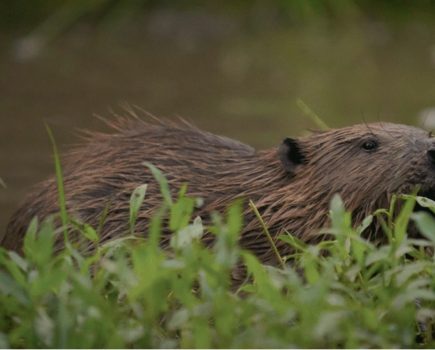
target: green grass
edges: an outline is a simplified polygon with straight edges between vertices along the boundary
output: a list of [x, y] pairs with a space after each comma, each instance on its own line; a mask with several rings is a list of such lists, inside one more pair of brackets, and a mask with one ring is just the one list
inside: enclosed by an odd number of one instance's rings
[[[350, 213], [346, 212], [339, 197], [335, 197], [331, 203], [331, 233], [335, 239], [310, 246], [285, 233], [281, 238], [294, 247], [294, 255], [282, 258], [288, 264], [278, 267], [263, 266], [252, 253], [240, 249], [237, 243], [243, 220], [240, 201], [230, 207], [225, 215], [214, 214], [212, 226], [204, 227], [200, 217], [191, 217], [197, 201], [185, 195], [185, 187], [181, 189], [178, 198], [171, 198], [163, 175], [155, 168], [148, 164], [161, 184], [165, 199], [151, 223], [147, 239], [134, 236], [137, 213], [146, 197], [146, 186], [139, 187], [131, 196], [130, 232], [126, 237], [101, 245], [92, 253], [84, 256], [71, 241], [61, 253], [53, 254], [54, 239], [64, 230], [55, 229], [52, 217], [41, 223], [34, 219], [25, 237], [23, 257], [0, 248], [0, 347], [52, 348], [165, 347], [433, 347], [433, 318], [435, 314], [435, 265], [433, 256], [427, 252], [435, 247], [435, 221], [429, 214], [412, 212], [416, 196], [406, 196], [401, 214], [394, 218], [391, 209], [378, 211], [375, 215], [383, 217], [389, 240], [388, 244], [378, 247], [360, 236], [374, 218], [369, 216], [359, 228], [352, 228]], [[170, 251], [160, 249], [159, 242], [163, 218], [169, 218], [168, 225], [173, 232]], [[240, 261], [246, 265], [249, 277], [242, 285], [233, 286], [230, 272]], [[82, 239], [90, 243], [97, 241], [97, 229], [81, 223]], [[424, 238], [411, 240], [405, 233], [410, 220], [420, 228]], [[206, 231], [216, 235], [216, 243], [211, 250], [201, 245], [201, 237]], [[417, 197], [420, 205], [435, 209], [433, 202]], [[67, 226], [74, 223], [73, 218], [64, 219]]]
[[[260, 215], [253, 203], [249, 203], [270, 241], [271, 251], [281, 263], [276, 267], [262, 265], [252, 253], [241, 249], [237, 243], [243, 225], [242, 202], [235, 202], [223, 216], [214, 212], [212, 225], [205, 227], [200, 217], [193, 217], [195, 207], [201, 204], [200, 200], [186, 196], [186, 185], [180, 189], [177, 198], [173, 198], [164, 175], [153, 164], [146, 163], [160, 185], [163, 199], [161, 207], [152, 218], [146, 238], [137, 237], [135, 229], [138, 213], [146, 197], [146, 183], [133, 191], [130, 202], [129, 229], [125, 237], [97, 246], [93, 252], [83, 256], [79, 248], [83, 244], [97, 244], [99, 229], [68, 216], [65, 208], [60, 159], [51, 132], [59, 190], [59, 214], [40, 223], [36, 218], [31, 222], [24, 240], [23, 255], [0, 248], [0, 347], [27, 348], [60, 348], [179, 347], [196, 348], [223, 347], [227, 348], [352, 347], [434, 347], [435, 285], [434, 277], [435, 219], [427, 212], [413, 212], [415, 202], [435, 213], [435, 201], [412, 195], [393, 198], [389, 209], [380, 209], [355, 228], [339, 196], [334, 197], [330, 204], [331, 240], [311, 246], [284, 232], [279, 238], [294, 248], [292, 256], [281, 256]], [[382, 224], [388, 243], [379, 247], [361, 237], [372, 223], [375, 215]], [[159, 245], [163, 222], [173, 232], [169, 249], [163, 250]], [[243, 283], [233, 284], [231, 272], [242, 264], [247, 268], [247, 278]], [[206, 231], [216, 236], [215, 245], [207, 249], [200, 241]], [[410, 223], [416, 225], [422, 234], [420, 239], [412, 239], [406, 234]], [[70, 242], [66, 233], [72, 229], [82, 232], [79, 242]], [[55, 255], [54, 246], [59, 237], [65, 241], [65, 249]], [[393, 214], [399, 201], [404, 202], [398, 215]], [[55, 229], [54, 220], [63, 224]]]

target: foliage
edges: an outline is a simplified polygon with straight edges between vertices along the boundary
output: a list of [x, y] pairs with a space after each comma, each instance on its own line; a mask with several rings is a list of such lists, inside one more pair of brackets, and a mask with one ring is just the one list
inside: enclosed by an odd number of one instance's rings
[[273, 20], [294, 23], [302, 21], [322, 18], [327, 19], [341, 19], [358, 14], [370, 17], [374, 16], [383, 17], [398, 17], [405, 19], [412, 15], [423, 13], [429, 13], [434, 11], [434, 2], [430, 0], [421, 0], [417, 2], [382, 0], [282, 0], [266, 1], [226, 0], [212, 1], [180, 0], [176, 1], [164, 0], [37, 0], [30, 1], [22, 0], [5, 0], [0, 3], [0, 26], [4, 28], [33, 27], [38, 24], [43, 26], [47, 24], [61, 31], [73, 25], [78, 21], [82, 21], [100, 24], [122, 18], [134, 19], [138, 16], [160, 9], [196, 11], [201, 9], [207, 12], [214, 12], [247, 17], [249, 22], [258, 21], [262, 14], [266, 16], [272, 16]]
[[[40, 223], [34, 218], [27, 232], [22, 256], [0, 248], [0, 347], [55, 348], [156, 347], [237, 347], [286, 347], [430, 347], [435, 345], [432, 332], [435, 309], [435, 262], [430, 252], [435, 246], [435, 220], [425, 212], [412, 213], [416, 199], [420, 206], [435, 209], [434, 203], [419, 197], [408, 196], [400, 214], [394, 219], [392, 209], [374, 213], [382, 219], [390, 241], [379, 247], [363, 238], [362, 234], [372, 222], [373, 216], [368, 217], [360, 227], [352, 229], [350, 213], [346, 212], [339, 197], [335, 197], [331, 203], [331, 240], [311, 246], [288, 234], [279, 237], [294, 248], [293, 256], [283, 257], [288, 263], [278, 268], [262, 265], [252, 253], [243, 250], [236, 244], [243, 224], [240, 201], [231, 206], [224, 217], [214, 213], [212, 226], [204, 227], [199, 217], [191, 218], [197, 200], [185, 195], [186, 187], [181, 189], [178, 198], [172, 198], [162, 175], [158, 169], [148, 164], [161, 185], [166, 200], [151, 222], [147, 239], [135, 235], [135, 223], [142, 201], [146, 199], [146, 186], [142, 186], [131, 194], [130, 232], [124, 237], [99, 246], [90, 254], [83, 255], [74, 243], [66, 241], [64, 250], [55, 255], [54, 246], [57, 235], [63, 239], [63, 229], [55, 229], [52, 217]], [[169, 249], [162, 249], [159, 244], [162, 225], [165, 218], [173, 234]], [[242, 263], [247, 267], [248, 278], [241, 284], [232, 284], [231, 271]], [[94, 244], [98, 239], [96, 229], [82, 224], [83, 239]], [[409, 219], [418, 226], [424, 238], [414, 239], [405, 234]], [[205, 231], [216, 236], [213, 248], [206, 248], [200, 240]], [[68, 218], [69, 225], [75, 221]]]

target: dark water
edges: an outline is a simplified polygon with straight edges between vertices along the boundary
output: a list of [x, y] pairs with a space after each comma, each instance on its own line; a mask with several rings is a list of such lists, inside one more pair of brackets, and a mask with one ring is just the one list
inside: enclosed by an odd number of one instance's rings
[[0, 36], [0, 176], [7, 185], [6, 189], [0, 188], [0, 234], [9, 216], [32, 186], [52, 172], [51, 150], [44, 122], [50, 125], [62, 150], [78, 140], [75, 134], [76, 128], [107, 129], [94, 115], [111, 116], [111, 108], [122, 114], [122, 104], [138, 105], [156, 115], [171, 117], [182, 116], [211, 131], [240, 139], [257, 147], [277, 145], [285, 135], [297, 135], [314, 125], [297, 106], [296, 101], [299, 97], [331, 126], [340, 126], [363, 121], [384, 120], [414, 124], [421, 124], [421, 114], [435, 106], [435, 23], [421, 20], [393, 25], [366, 21], [338, 25], [314, 24], [301, 27], [275, 26], [257, 30], [242, 30], [238, 23], [225, 18], [192, 14], [160, 14], [151, 16], [142, 22], [100, 33], [90, 28], [78, 28], [37, 51], [29, 42], [17, 46], [16, 38], [5, 35]]

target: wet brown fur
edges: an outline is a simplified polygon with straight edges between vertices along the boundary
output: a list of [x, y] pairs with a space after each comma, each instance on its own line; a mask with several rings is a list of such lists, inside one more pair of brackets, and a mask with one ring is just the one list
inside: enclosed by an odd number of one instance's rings
[[[97, 227], [102, 213], [107, 208], [107, 217], [102, 228], [102, 242], [124, 234], [128, 231], [129, 199], [133, 190], [141, 184], [149, 184], [145, 202], [137, 221], [137, 232], [145, 235], [149, 219], [162, 200], [158, 186], [144, 162], [151, 162], [167, 176], [171, 190], [175, 194], [184, 183], [188, 183], [188, 195], [204, 198], [204, 205], [195, 213], [207, 221], [211, 211], [222, 211], [237, 198], [252, 199], [270, 230], [282, 255], [289, 253], [288, 246], [275, 238], [285, 230], [307, 242], [322, 239], [316, 232], [328, 224], [328, 207], [334, 193], [341, 194], [347, 208], [351, 210], [356, 224], [379, 207], [386, 207], [392, 194], [409, 192], [416, 184], [428, 189], [434, 188], [434, 173], [426, 154], [433, 142], [425, 131], [408, 126], [384, 123], [364, 124], [312, 134], [294, 141], [297, 146], [296, 157], [285, 164], [286, 150], [283, 146], [260, 151], [237, 141], [205, 132], [183, 121], [175, 122], [156, 120], [149, 122], [133, 118], [119, 118], [109, 123], [115, 134], [89, 133], [86, 144], [72, 151], [63, 159], [65, 192], [68, 210], [83, 221]], [[28, 224], [34, 215], [43, 218], [58, 211], [56, 180], [52, 177], [38, 186], [12, 218], [2, 244], [9, 249], [19, 250]], [[245, 222], [240, 245], [255, 252], [263, 262], [274, 262], [274, 255], [258, 220], [246, 204]], [[379, 148], [373, 152], [364, 151], [360, 145], [373, 138], [379, 142]], [[380, 230], [374, 228], [367, 234], [376, 239], [382, 239]], [[211, 240], [211, 236], [206, 235], [205, 240]], [[165, 235], [163, 244], [170, 236]]]

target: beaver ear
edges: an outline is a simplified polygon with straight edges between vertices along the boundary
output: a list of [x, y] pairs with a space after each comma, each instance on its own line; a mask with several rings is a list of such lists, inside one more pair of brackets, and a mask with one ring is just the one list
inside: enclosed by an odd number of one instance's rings
[[286, 171], [290, 173], [293, 173], [295, 169], [298, 165], [303, 164], [306, 160], [306, 159], [297, 140], [289, 138], [285, 138], [279, 148], [278, 153], [283, 166]]

